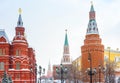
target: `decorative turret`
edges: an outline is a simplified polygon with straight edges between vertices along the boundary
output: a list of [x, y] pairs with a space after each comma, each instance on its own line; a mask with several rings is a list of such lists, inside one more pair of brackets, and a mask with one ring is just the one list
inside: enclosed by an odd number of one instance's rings
[[70, 60], [69, 47], [67, 34], [67, 30], [64, 31], [66, 31], [65, 38], [64, 46], [63, 57], [61, 63], [64, 64], [68, 64], [72, 62]]
[[27, 41], [24, 35], [25, 29], [23, 26], [22, 16], [21, 15], [22, 11], [20, 7], [19, 10], [19, 15], [17, 25], [18, 26], [14, 29], [16, 30], [16, 34], [13, 40], [13, 42], [17, 42], [15, 41], [19, 42], [17, 41], [22, 42], [27, 42]]
[[24, 35], [25, 29], [23, 26], [23, 24], [21, 14], [22, 11], [20, 7], [19, 10], [19, 15], [18, 19], [17, 26], [15, 29], [16, 33], [14, 39], [13, 37], [13, 42], [12, 43], [14, 52], [12, 53], [15, 53], [11, 55], [18, 55], [21, 56], [19, 55], [23, 56], [22, 55], [26, 56], [28, 53], [28, 44], [26, 39]]
[[95, 13], [92, 1], [91, 4], [91, 6], [89, 14], [89, 21], [87, 31], [86, 35], [87, 33], [87, 35], [92, 34], [99, 34], [99, 32], [97, 26], [96, 20], [95, 17]]

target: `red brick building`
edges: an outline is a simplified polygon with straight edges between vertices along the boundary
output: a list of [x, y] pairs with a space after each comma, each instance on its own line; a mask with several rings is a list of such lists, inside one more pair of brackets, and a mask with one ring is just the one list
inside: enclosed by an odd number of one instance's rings
[[36, 76], [37, 76], [36, 72], [37, 72], [36, 66], [36, 62], [35, 55], [33, 48], [29, 47], [28, 43], [24, 35], [26, 34], [24, 34], [25, 32], [25, 28], [23, 27], [23, 23], [21, 13], [21, 9], [19, 9], [19, 15], [17, 25], [15, 28], [15, 35], [11, 43], [10, 41], [9, 41], [7, 36], [4, 30], [0, 30], [0, 83], [1, 83], [1, 79], [2, 81], [4, 71], [6, 71], [8, 75], [9, 76], [11, 77], [13, 82], [16, 83], [36, 83], [36, 78], [37, 80]]
[[[90, 61], [87, 60], [90, 59], [91, 59], [91, 65], [93, 70], [94, 68], [98, 69], [99, 65], [103, 66], [104, 64], [104, 47], [101, 42], [102, 41], [99, 35], [99, 33], [96, 21], [94, 8], [92, 3], [91, 8], [89, 14], [89, 21], [87, 30], [84, 42], [84, 44], [81, 48], [81, 52], [82, 56], [81, 63], [82, 73], [85, 74], [85, 75], [86, 77], [86, 74], [87, 73], [85, 73], [88, 68], [90, 68]], [[88, 75], [88, 79], [82, 79], [83, 81], [87, 80], [87, 81], [89, 80], [89, 76]], [[85, 77], [83, 77], [83, 78], [87, 78]]]

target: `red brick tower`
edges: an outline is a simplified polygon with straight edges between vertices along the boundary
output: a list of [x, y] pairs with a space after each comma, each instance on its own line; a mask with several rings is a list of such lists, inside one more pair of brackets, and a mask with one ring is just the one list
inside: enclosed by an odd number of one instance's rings
[[[89, 67], [90, 69], [90, 61], [89, 63], [88, 58], [91, 58], [92, 68], [92, 69], [94, 68], [98, 68], [99, 65], [102, 65], [103, 67], [104, 59], [104, 47], [101, 43], [101, 38], [99, 37], [99, 33], [95, 17], [95, 13], [94, 8], [92, 3], [91, 8], [89, 14], [89, 21], [87, 30], [84, 42], [84, 44], [81, 48], [82, 60], [81, 64], [82, 62], [81, 69], [82, 67], [82, 72], [85, 73], [85, 72]], [[91, 57], [89, 55], [90, 53]]]
[[23, 24], [21, 14], [21, 9], [19, 9], [19, 16], [17, 24], [17, 28], [16, 26], [15, 31], [16, 32], [12, 42], [10, 44], [9, 41], [4, 30], [0, 30], [0, 81], [2, 80], [3, 74], [5, 70], [10, 77], [11, 77], [13, 82], [16, 83], [36, 83], [37, 76], [36, 71], [37, 71], [36, 68], [36, 63], [35, 54], [33, 48], [29, 47], [28, 44], [28, 43], [24, 35], [25, 29], [23, 26]]

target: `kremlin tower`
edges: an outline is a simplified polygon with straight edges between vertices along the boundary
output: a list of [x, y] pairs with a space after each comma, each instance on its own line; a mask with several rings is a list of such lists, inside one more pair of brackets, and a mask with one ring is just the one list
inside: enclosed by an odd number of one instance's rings
[[11, 78], [14, 83], [36, 83], [37, 76], [36, 75], [37, 71], [36, 67], [36, 63], [35, 54], [33, 48], [29, 47], [28, 43], [24, 35], [25, 31], [25, 27], [24, 29], [23, 24], [21, 13], [21, 9], [19, 9], [19, 15], [17, 25], [15, 29], [15, 35], [12, 42], [10, 43], [6, 34], [4, 30], [0, 30], [0, 83], [1, 83], [4, 72], [5, 71]]
[[[64, 31], [66, 31], [65, 36], [65, 38], [63, 50], [63, 56], [61, 60], [61, 63], [57, 65], [53, 65], [53, 74], [54, 80], [60, 80], [61, 79], [60, 74], [56, 73], [56, 68], [59, 68], [59, 70], [61, 70], [60, 67], [63, 66], [61, 67], [65, 67], [62, 69], [67, 68], [68, 70], [68, 72], [72, 72], [72, 63], [70, 58], [69, 47], [68, 38], [67, 34], [67, 30]], [[67, 73], [67, 74], [63, 76], [63, 80], [64, 78], [66, 82], [68, 83], [70, 82], [67, 82], [69, 78], [70, 81], [72, 77], [71, 74], [72, 73]]]
[[104, 64], [104, 47], [101, 43], [102, 40], [101, 40], [98, 29], [95, 16], [95, 11], [92, 3], [91, 6], [89, 14], [89, 20], [88, 27], [86, 32], [85, 41], [84, 39], [84, 44], [81, 48], [82, 59], [81, 63], [82, 73], [86, 74], [85, 73], [85, 72], [89, 67], [90, 69], [90, 65], [91, 65], [91, 69], [95, 69], [94, 68], [98, 69], [99, 65], [103, 66]]
[[61, 61], [62, 64], [71, 64], [70, 56], [69, 49], [68, 39], [67, 34], [67, 30], [64, 31], [66, 31], [65, 38], [64, 46], [63, 57]]
[[52, 79], [52, 73], [50, 61], [49, 62], [47, 73], [47, 78]]

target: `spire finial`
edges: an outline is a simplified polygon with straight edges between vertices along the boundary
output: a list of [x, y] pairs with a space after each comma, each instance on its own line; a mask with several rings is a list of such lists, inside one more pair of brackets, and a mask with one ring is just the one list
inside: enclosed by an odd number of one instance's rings
[[91, 5], [90, 12], [93, 12], [94, 11], [93, 2], [94, 1], [91, 1]]
[[19, 11], [19, 14], [21, 14], [22, 10], [20, 7], [18, 11]]
[[67, 34], [67, 29], [65, 29], [65, 30]]
[[17, 26], [22, 27], [23, 25], [21, 14], [22, 10], [20, 7], [18, 11], [19, 12], [18, 23], [17, 21]]
[[91, 5], [93, 5], [93, 1], [91, 1]]

